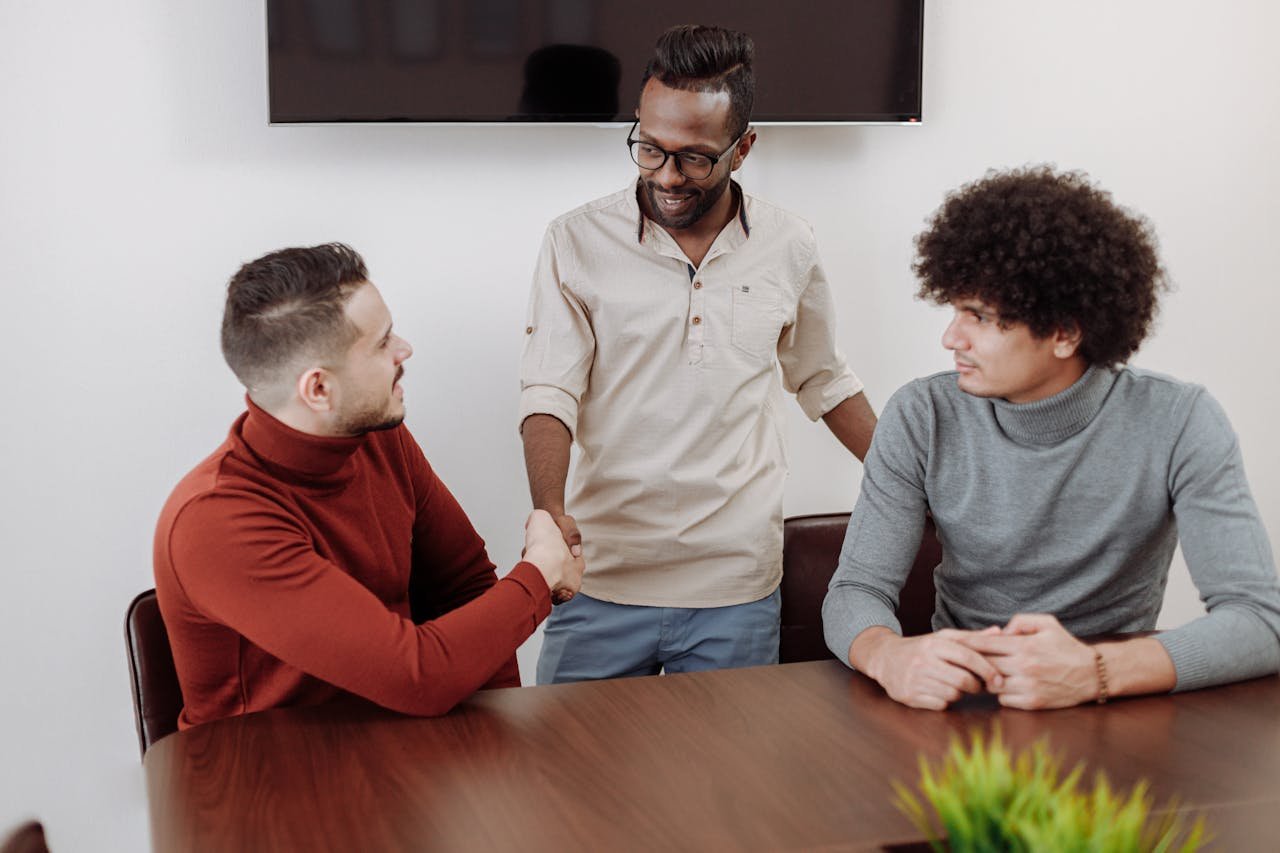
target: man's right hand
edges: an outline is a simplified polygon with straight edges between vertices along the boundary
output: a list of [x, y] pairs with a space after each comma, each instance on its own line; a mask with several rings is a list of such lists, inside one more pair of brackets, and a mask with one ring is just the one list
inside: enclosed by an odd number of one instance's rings
[[574, 517], [564, 513], [553, 516], [555, 522], [561, 531], [563, 538], [573, 557], [581, 557], [582, 553], [581, 542], [582, 538]]
[[[973, 632], [945, 629], [922, 636], [903, 638], [887, 628], [876, 626], [865, 631], [856, 638], [850, 648], [850, 662], [858, 669], [879, 682], [891, 698], [911, 707], [940, 711], [966, 694], [982, 693], [988, 684], [998, 688], [1003, 678], [997, 669], [982, 655], [960, 642], [959, 637]], [[998, 626], [985, 632], [999, 632]]]
[[[570, 599], [580, 589], [584, 567], [580, 544], [574, 547], [576, 554], [571, 552], [564, 529], [544, 510], [534, 510], [526, 520], [523, 558], [539, 569], [551, 592], [553, 603], [561, 603]], [[573, 527], [573, 532], [578, 532], [571, 516], [563, 516]]]

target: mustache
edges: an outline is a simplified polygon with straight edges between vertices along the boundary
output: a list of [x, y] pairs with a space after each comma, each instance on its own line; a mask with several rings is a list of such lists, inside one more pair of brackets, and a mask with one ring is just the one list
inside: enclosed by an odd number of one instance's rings
[[661, 193], [671, 196], [687, 196], [691, 197], [699, 194], [701, 191], [693, 188], [682, 190], [673, 190], [665, 189], [650, 181], [645, 181], [645, 185], [650, 193]]
[[403, 376], [405, 371], [402, 365], [397, 370], [393, 383], [398, 382]]

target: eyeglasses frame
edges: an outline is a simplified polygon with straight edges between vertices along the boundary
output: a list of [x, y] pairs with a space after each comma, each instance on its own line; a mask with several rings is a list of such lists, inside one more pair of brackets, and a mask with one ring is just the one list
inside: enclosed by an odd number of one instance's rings
[[[676, 170], [683, 176], [692, 180], [705, 180], [711, 176], [719, 162], [737, 146], [746, 134], [741, 134], [724, 150], [716, 155], [710, 155], [694, 151], [669, 151], [650, 142], [633, 138], [634, 133], [638, 126], [639, 120], [637, 118], [629, 132], [626, 140], [629, 154], [638, 167], [649, 171], [656, 172], [663, 168], [668, 160], [674, 158]], [[679, 158], [680, 154], [691, 154], [711, 159], [711, 165], [706, 174], [698, 177], [687, 174], [681, 167], [681, 162]], [[645, 166], [636, 161], [634, 147], [639, 143], [662, 152], [664, 156], [663, 160], [655, 167]]]

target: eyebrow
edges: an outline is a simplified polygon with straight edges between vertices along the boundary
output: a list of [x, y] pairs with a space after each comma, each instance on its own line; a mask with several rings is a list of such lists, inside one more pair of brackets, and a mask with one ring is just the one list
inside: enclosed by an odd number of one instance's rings
[[379, 338], [377, 342], [379, 346], [388, 340], [392, 332], [393, 324], [389, 323], [383, 335]]

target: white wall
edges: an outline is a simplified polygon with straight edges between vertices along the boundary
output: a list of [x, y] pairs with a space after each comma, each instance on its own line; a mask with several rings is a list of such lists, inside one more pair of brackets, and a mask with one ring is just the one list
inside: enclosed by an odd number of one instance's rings
[[[3, 276], [3, 511], [0, 515], [0, 828], [30, 814], [43, 818], [56, 850], [142, 850], [147, 827], [120, 627], [124, 606], [150, 584], [150, 541], [156, 512], [176, 479], [217, 444], [241, 406], [241, 392], [219, 358], [216, 336], [223, 283], [240, 262], [277, 247], [342, 239], [361, 249], [415, 353], [406, 373], [411, 426], [505, 567], [516, 559], [527, 500], [515, 427], [516, 367], [528, 278], [544, 223], [560, 211], [621, 186], [633, 175], [617, 130], [572, 128], [266, 127], [263, 3], [258, 0], [195, 3], [125, 0], [107, 4], [5, 0], [0, 9], [0, 272]], [[763, 130], [741, 179], [749, 188], [804, 214], [815, 224], [838, 298], [842, 342], [877, 406], [907, 379], [949, 365], [938, 343], [945, 313], [911, 300], [910, 241], [947, 189], [995, 167], [1044, 160], [1088, 170], [1121, 199], [1154, 219], [1178, 290], [1166, 299], [1160, 328], [1137, 362], [1209, 385], [1235, 421], [1261, 510], [1275, 540], [1280, 534], [1280, 451], [1272, 438], [1280, 411], [1273, 375], [1280, 295], [1272, 265], [1277, 227], [1280, 68], [1272, 53], [1280, 7], [1265, 0], [1084, 0], [1074, 3], [1030, 3], [1023, 0], [933, 0], [928, 4], [924, 126]], [[856, 496], [859, 467], [793, 408], [788, 512], [848, 509]], [[1199, 608], [1185, 579], [1174, 578], [1166, 616], [1181, 620]]]

